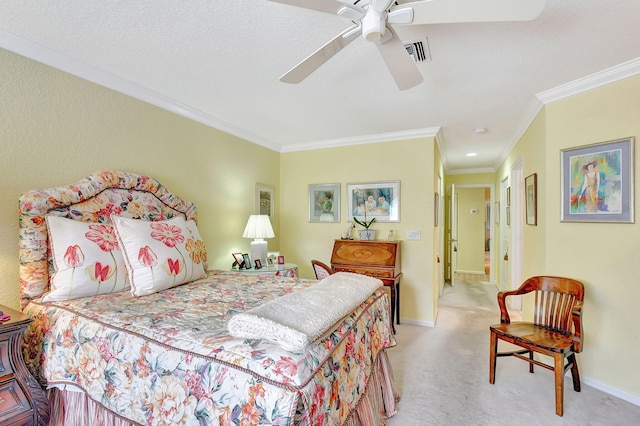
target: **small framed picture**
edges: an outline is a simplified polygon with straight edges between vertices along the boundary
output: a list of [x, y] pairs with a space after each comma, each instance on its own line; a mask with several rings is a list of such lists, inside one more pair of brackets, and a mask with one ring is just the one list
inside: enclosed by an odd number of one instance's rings
[[260, 269], [262, 268], [262, 264], [260, 259], [256, 259], [255, 262], [255, 269]]
[[244, 258], [242, 253], [232, 253], [232, 258], [233, 256], [236, 266], [237, 264], [238, 269], [243, 269], [244, 267]]
[[274, 259], [271, 257], [267, 257], [267, 263], [269, 267], [274, 265]]
[[244, 261], [245, 269], [251, 269], [251, 260], [248, 253], [244, 253], [243, 256]]
[[279, 255], [277, 258], [277, 261], [279, 265], [283, 265], [285, 264], [285, 260], [284, 256]]

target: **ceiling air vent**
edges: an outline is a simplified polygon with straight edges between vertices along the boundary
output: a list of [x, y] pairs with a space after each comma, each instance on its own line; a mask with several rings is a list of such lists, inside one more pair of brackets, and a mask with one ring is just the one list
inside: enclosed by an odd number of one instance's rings
[[431, 57], [428, 46], [428, 39], [415, 41], [404, 42], [404, 46], [410, 56], [411, 56], [415, 63], [426, 62], [431, 61]]

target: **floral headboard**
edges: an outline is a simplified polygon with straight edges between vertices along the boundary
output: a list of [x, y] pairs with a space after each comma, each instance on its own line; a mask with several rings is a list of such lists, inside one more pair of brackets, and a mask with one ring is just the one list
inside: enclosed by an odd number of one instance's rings
[[40, 297], [49, 290], [49, 281], [52, 265], [45, 219], [47, 213], [86, 222], [110, 223], [110, 216], [115, 213], [122, 216], [154, 221], [168, 219], [180, 214], [187, 219], [197, 220], [197, 213], [195, 205], [174, 195], [158, 181], [150, 177], [126, 172], [110, 171], [100, 171], [68, 186], [29, 191], [21, 195], [19, 201], [19, 260], [20, 298], [22, 307], [26, 306], [32, 299]]

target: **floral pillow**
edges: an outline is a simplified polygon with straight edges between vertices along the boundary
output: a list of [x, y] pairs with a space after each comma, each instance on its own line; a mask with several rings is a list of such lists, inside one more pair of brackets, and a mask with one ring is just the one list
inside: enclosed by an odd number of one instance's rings
[[125, 263], [127, 267], [129, 280], [131, 284], [131, 291], [134, 296], [143, 296], [198, 279], [205, 276], [206, 247], [198, 232], [195, 222], [186, 220], [180, 216], [164, 221], [147, 221], [116, 216], [112, 216], [119, 242], [123, 248]]
[[46, 221], [52, 254], [54, 271], [50, 279], [50, 291], [42, 297], [44, 302], [60, 301], [101, 294], [105, 294], [123, 291], [129, 287], [126, 278], [126, 267], [113, 226], [99, 223], [89, 223], [51, 215], [46, 215]]

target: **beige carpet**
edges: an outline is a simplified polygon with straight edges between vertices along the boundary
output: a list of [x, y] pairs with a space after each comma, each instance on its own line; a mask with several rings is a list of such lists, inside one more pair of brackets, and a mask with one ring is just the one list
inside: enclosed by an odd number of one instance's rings
[[389, 351], [397, 385], [402, 394], [398, 414], [388, 421], [388, 426], [439, 425], [484, 425], [488, 426], [541, 425], [592, 425], [597, 426], [640, 425], [640, 407], [583, 384], [579, 394], [573, 390], [570, 376], [565, 378], [564, 417], [555, 416], [553, 372], [537, 367], [534, 374], [528, 373], [528, 363], [514, 358], [499, 358], [497, 362], [496, 383], [492, 386], [488, 381], [489, 325], [499, 321], [495, 286], [483, 282], [487, 277], [480, 275], [460, 275], [455, 287], [446, 286], [439, 304], [440, 309], [436, 328], [405, 325], [396, 326], [398, 346]]

